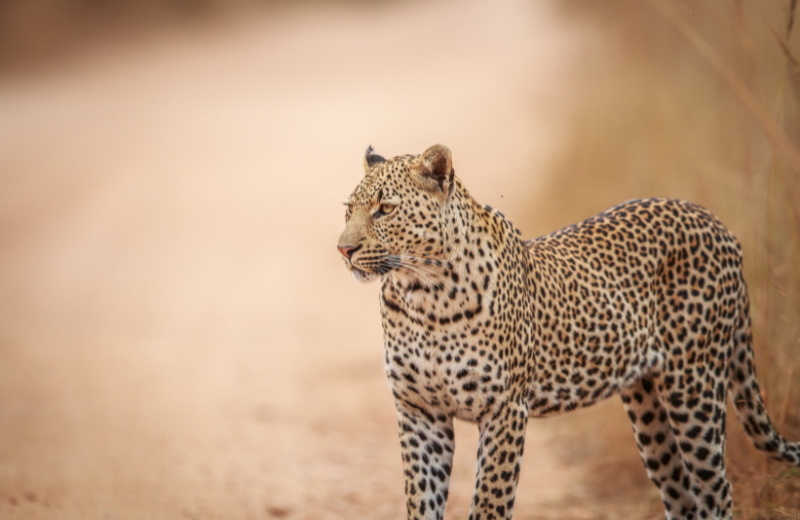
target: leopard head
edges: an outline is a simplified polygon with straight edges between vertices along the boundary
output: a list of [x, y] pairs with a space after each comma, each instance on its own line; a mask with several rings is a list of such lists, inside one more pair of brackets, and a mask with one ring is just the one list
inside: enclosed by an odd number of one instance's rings
[[346, 202], [345, 229], [338, 240], [338, 249], [343, 256], [345, 265], [358, 281], [369, 282], [391, 272], [400, 272], [413, 276], [424, 277], [435, 266], [441, 266], [448, 238], [446, 215], [456, 184], [450, 150], [444, 145], [434, 145], [418, 156], [406, 155], [387, 160], [376, 154], [370, 145], [364, 157], [365, 176]]

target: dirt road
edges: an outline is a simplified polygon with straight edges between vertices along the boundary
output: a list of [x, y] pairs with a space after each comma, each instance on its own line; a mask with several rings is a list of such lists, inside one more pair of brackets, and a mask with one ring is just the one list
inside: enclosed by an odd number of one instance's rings
[[[403, 518], [402, 481], [392, 401], [383, 373], [377, 287], [356, 284], [342, 266], [334, 245], [344, 222], [341, 202], [360, 180], [362, 151], [371, 143], [385, 156], [419, 152], [439, 141], [453, 148], [456, 171], [479, 201], [501, 207], [519, 222], [561, 142], [567, 66], [577, 41], [543, 2], [512, 1], [494, 5], [480, 2], [355, 4], [345, 8], [269, 12], [97, 49], [51, 70], [0, 80], [0, 519], [120, 519]], [[564, 518], [561, 501], [569, 491], [568, 475], [549, 449], [547, 433], [534, 424], [530, 428], [516, 518]], [[458, 424], [458, 451], [447, 517], [465, 519], [471, 494], [477, 434], [473, 425]]]

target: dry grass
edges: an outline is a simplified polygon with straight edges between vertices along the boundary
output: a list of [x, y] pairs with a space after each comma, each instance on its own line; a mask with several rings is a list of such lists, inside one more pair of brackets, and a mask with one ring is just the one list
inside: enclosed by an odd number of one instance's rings
[[[798, 14], [795, 0], [731, 0], [716, 2], [693, 0], [615, 0], [600, 2], [569, 0], [561, 3], [564, 15], [587, 28], [586, 33], [598, 41], [584, 57], [575, 79], [579, 92], [574, 102], [571, 140], [554, 170], [553, 182], [531, 217], [538, 231], [543, 233], [589, 216], [624, 199], [664, 196], [693, 200], [711, 209], [736, 233], [744, 247], [746, 276], [750, 288], [759, 379], [772, 420], [787, 439], [800, 440], [800, 219], [800, 71], [797, 58], [800, 39], [793, 21]], [[658, 516], [658, 496], [640, 464], [627, 421], [617, 401], [558, 420], [555, 425], [570, 440], [570, 456], [589, 464], [583, 497], [606, 518]], [[731, 412], [728, 447], [728, 472], [733, 483], [737, 519], [793, 518], [800, 507], [800, 471], [770, 461], [754, 450]], [[651, 504], [656, 512], [629, 511], [620, 504]]]

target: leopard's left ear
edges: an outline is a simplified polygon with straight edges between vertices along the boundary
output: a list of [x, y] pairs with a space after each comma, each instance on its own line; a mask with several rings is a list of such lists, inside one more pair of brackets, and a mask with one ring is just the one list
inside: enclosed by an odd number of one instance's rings
[[367, 149], [364, 158], [363, 167], [364, 165], [365, 175], [369, 174], [373, 167], [377, 164], [386, 161], [383, 157], [375, 153], [372, 144]]
[[423, 187], [446, 198], [451, 194], [454, 184], [454, 170], [452, 164], [452, 158], [450, 148], [441, 144], [436, 144], [427, 149], [419, 158], [419, 163], [415, 171], [418, 181], [422, 183]]

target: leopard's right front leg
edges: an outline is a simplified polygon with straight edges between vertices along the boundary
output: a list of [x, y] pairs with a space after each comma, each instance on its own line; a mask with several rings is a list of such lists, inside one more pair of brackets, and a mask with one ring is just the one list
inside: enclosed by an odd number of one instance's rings
[[442, 520], [444, 516], [455, 445], [453, 429], [453, 418], [445, 415], [434, 415], [427, 411], [397, 400], [399, 434], [405, 481], [405, 491], [408, 520]]

